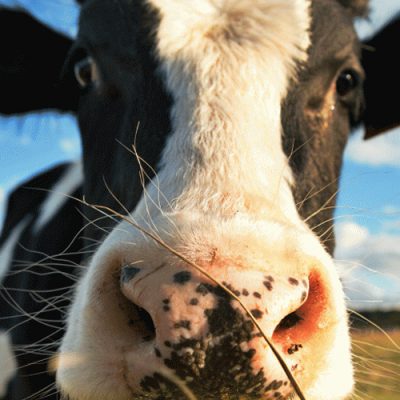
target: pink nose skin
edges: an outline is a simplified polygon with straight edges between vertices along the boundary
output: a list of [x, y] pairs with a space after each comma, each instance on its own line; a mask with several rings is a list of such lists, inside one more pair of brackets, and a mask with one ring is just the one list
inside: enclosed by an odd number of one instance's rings
[[[293, 390], [265, 341], [238, 302], [221, 288], [197, 271], [188, 267], [164, 264], [152, 271], [134, 266], [123, 267], [121, 274], [122, 293], [141, 310], [139, 314], [147, 320], [151, 335], [148, 339], [153, 349], [152, 357], [163, 367], [167, 369], [184, 381], [199, 399], [285, 399]], [[247, 270], [234, 266], [225, 265], [219, 269], [213, 266], [212, 275], [233, 291], [249, 309], [269, 337], [273, 338], [292, 372], [299, 368], [299, 356], [312, 327], [306, 320], [312, 306], [307, 306], [310, 288], [308, 276], [275, 276], [259, 270]], [[154, 374], [140, 377], [140, 385], [149, 398], [183, 398], [181, 392], [154, 370]], [[309, 318], [315, 320], [315, 315]]]

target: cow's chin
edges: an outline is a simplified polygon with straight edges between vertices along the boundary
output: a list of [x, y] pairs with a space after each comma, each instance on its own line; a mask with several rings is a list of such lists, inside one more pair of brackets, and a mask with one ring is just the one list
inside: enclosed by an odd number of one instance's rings
[[[74, 400], [187, 399], [182, 391], [184, 386], [192, 390], [198, 399], [290, 399], [294, 394], [292, 386], [272, 352], [255, 327], [249, 321], [241, 306], [201, 273], [123, 222], [111, 234], [97, 251], [79, 285], [68, 319], [67, 330], [57, 358], [57, 382], [62, 392]], [[305, 227], [295, 228], [267, 222], [246, 222], [239, 219], [218, 224], [218, 229], [213, 229], [212, 221], [202, 221], [201, 226], [195, 222], [181, 226], [178, 219], [174, 221], [174, 231], [179, 233], [179, 239], [163, 238], [176, 250], [229, 286], [250, 309], [263, 304], [264, 315], [258, 322], [280, 353], [302, 389], [307, 400], [342, 400], [352, 391], [353, 380], [347, 319], [342, 288], [331, 259], [314, 236]], [[211, 328], [213, 311], [230, 314], [228, 330], [217, 335]], [[204, 359], [191, 369], [182, 354], [185, 350], [191, 356], [198, 351]], [[206, 363], [214, 357], [221, 357], [211, 370]], [[283, 317], [300, 314], [299, 322], [288, 321]], [[157, 226], [173, 231], [166, 221], [157, 221]], [[247, 339], [236, 339], [243, 333], [243, 325], [250, 334]], [[302, 281], [309, 292], [306, 300], [301, 289]], [[237, 381], [236, 389], [221, 389], [225, 384], [234, 388]], [[191, 326], [180, 323], [189, 319]], [[271, 279], [273, 291], [266, 279]], [[206, 287], [205, 293], [198, 289]]]

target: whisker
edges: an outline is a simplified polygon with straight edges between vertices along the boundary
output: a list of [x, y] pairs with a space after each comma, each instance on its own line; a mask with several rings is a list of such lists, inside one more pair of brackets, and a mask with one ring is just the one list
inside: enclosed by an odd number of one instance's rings
[[338, 190], [336, 190], [323, 204], [319, 209], [315, 211], [304, 219], [305, 224], [306, 223], [312, 218], [319, 214], [337, 195], [338, 194]]
[[177, 375], [172, 373], [168, 370], [165, 368], [159, 368], [158, 373], [159, 373], [165, 378], [175, 385], [184, 395], [187, 399], [188, 400], [197, 400], [197, 399], [193, 393], [188, 387]]
[[53, 390], [55, 390], [54, 394], [58, 392], [58, 390], [55, 385], [55, 383], [52, 383], [34, 393], [33, 394], [23, 398], [22, 400], [32, 400], [36, 399], [39, 400], [45, 396], [47, 396], [53, 393]]
[[[400, 349], [393, 349], [377, 345], [376, 344], [361, 340], [353, 340], [353, 343], [359, 344], [374, 348], [375, 349], [382, 350], [386, 352], [392, 352], [396, 354], [400, 354]], [[361, 349], [361, 346], [360, 347]]]
[[162, 247], [189, 265], [208, 278], [213, 282], [220, 287], [234, 299], [235, 299], [245, 312], [271, 349], [274, 355], [280, 364], [300, 400], [306, 400], [296, 380], [280, 354], [271, 341], [267, 336], [247, 306], [242, 302], [240, 298], [233, 293], [229, 288], [215, 278], [201, 267], [174, 249], [162, 240], [136, 223], [125, 216], [117, 212], [106, 206], [96, 205], [87, 203], [85, 204], [102, 213], [110, 213], [131, 225], [145, 236], [149, 237]]
[[400, 344], [399, 346], [393, 338], [382, 328], [371, 320], [365, 317], [365, 316], [353, 309], [348, 309], [349, 312], [355, 315], [369, 324], [375, 328], [384, 335], [391, 344], [398, 350], [400, 350]]

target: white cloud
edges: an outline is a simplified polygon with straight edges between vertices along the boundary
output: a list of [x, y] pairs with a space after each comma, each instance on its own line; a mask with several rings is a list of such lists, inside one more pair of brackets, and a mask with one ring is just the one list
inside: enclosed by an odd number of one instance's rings
[[64, 138], [60, 140], [59, 144], [61, 149], [66, 155], [71, 156], [79, 156], [80, 152], [80, 143], [78, 139], [74, 137], [70, 137], [72, 138]]
[[33, 141], [32, 137], [28, 134], [24, 134], [17, 139], [19, 139], [18, 141], [20, 145], [26, 146], [31, 145]]
[[388, 204], [381, 208], [382, 214], [382, 221], [381, 226], [383, 231], [398, 234], [400, 234], [400, 207], [395, 205]]
[[398, 214], [400, 217], [400, 207], [393, 205], [386, 205], [382, 208], [382, 212], [390, 216], [394, 214]]
[[368, 230], [364, 227], [351, 221], [347, 221], [341, 223], [337, 225], [336, 230], [337, 235], [340, 239], [341, 251], [351, 250], [356, 247], [361, 245], [367, 239], [369, 234]]
[[383, 222], [382, 227], [387, 231], [399, 231], [400, 233], [400, 219], [396, 219], [398, 220], [392, 220]]
[[346, 149], [345, 156], [346, 157], [354, 162], [376, 166], [392, 166], [400, 168], [400, 129], [397, 129], [385, 134], [380, 135], [375, 138], [367, 140], [363, 140], [363, 132], [360, 131], [356, 132], [350, 140]]
[[372, 234], [367, 228], [352, 221], [338, 223], [336, 228], [337, 238], [337, 247], [335, 253], [338, 268], [342, 278], [346, 293], [349, 299], [348, 303], [351, 308], [388, 308], [400, 306], [400, 234]]

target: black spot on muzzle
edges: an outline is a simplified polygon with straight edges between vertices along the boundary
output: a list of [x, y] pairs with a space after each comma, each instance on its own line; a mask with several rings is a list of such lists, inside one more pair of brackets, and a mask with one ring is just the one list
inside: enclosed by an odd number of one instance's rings
[[[179, 341], [174, 343], [168, 342], [167, 350], [168, 354], [163, 354], [163, 350], [157, 349], [158, 356], [163, 359], [164, 365], [183, 382], [188, 386], [198, 399], [205, 400], [227, 399], [232, 400], [246, 399], [250, 400], [263, 398], [267, 395], [272, 396], [276, 393], [275, 385], [267, 379], [268, 372], [262, 369], [254, 370], [252, 364], [257, 351], [247, 345], [254, 337], [259, 337], [259, 333], [251, 321], [241, 310], [233, 307], [231, 296], [219, 287], [208, 284], [200, 284], [196, 290], [200, 295], [211, 294], [217, 299], [215, 308], [203, 310], [208, 326], [208, 331], [201, 339], [181, 337]], [[150, 376], [146, 376], [141, 382], [141, 387], [144, 393], [139, 399], [187, 399], [180, 390], [160, 373], [156, 371]]]

